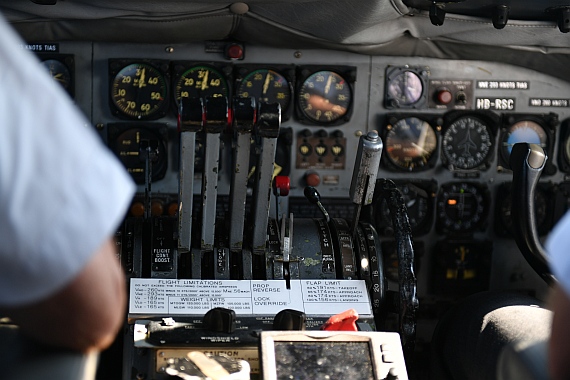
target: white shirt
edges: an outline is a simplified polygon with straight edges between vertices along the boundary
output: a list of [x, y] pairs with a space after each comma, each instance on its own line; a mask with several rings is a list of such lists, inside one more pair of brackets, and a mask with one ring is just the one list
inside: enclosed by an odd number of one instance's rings
[[546, 243], [546, 249], [550, 258], [550, 264], [551, 270], [555, 277], [568, 295], [570, 295], [570, 212], [567, 212], [561, 220], [557, 223], [555, 227], [551, 232]]
[[61, 87], [51, 78], [32, 53], [21, 49], [19, 38], [4, 21], [0, 20], [0, 305], [14, 306], [39, 300], [62, 288], [80, 272], [97, 249], [112, 235], [122, 219], [134, 192], [134, 184], [114, 155], [106, 148], [88, 121], [75, 106]]

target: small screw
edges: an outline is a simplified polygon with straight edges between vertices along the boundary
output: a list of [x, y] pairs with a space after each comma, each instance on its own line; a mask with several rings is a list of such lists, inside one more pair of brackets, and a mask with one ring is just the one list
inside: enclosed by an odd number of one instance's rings
[[296, 58], [300, 58], [302, 57], [302, 53], [300, 51], [296, 51], [294, 54], [295, 59]]
[[174, 47], [170, 46], [169, 46], [165, 48], [165, 51], [168, 53], [173, 53], [174, 51]]

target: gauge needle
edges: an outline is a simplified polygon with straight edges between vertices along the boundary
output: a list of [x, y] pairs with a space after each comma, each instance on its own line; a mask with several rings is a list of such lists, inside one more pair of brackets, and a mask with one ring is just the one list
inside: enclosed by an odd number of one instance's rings
[[425, 141], [427, 136], [428, 128], [424, 126], [421, 131], [418, 141], [419, 148], [420, 146], [422, 150], [425, 145]]
[[208, 79], [209, 71], [205, 71], [205, 74], [201, 84], [201, 90], [205, 90], [208, 87], [207, 84]]
[[139, 84], [138, 82], [139, 88], [143, 88], [141, 87], [145, 86], [145, 76], [146, 70], [147, 69], [143, 68], [141, 74], [139, 78]]
[[417, 149], [425, 153], [429, 153], [429, 151], [428, 151], [421, 146], [417, 144], [412, 142], [411, 145]]
[[329, 93], [332, 81], [332, 75], [329, 75], [324, 91], [326, 95], [327, 94]]
[[269, 72], [268, 72], [265, 79], [265, 82], [264, 82], [262, 94], [265, 95], [267, 92], [271, 78], [271, 76]]

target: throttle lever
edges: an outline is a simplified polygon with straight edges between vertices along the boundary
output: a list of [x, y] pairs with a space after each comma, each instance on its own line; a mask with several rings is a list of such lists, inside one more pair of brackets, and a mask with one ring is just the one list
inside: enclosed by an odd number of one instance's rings
[[193, 201], [193, 193], [195, 162], [196, 134], [204, 128], [205, 112], [203, 99], [182, 97], [180, 101], [178, 120], [178, 128], [180, 132], [180, 159], [179, 182], [179, 249], [184, 252], [189, 252], [191, 247]]
[[530, 265], [549, 285], [556, 281], [550, 271], [548, 256], [538, 237], [535, 214], [535, 204], [534, 199], [535, 189], [547, 160], [547, 156], [538, 144], [518, 143], [513, 146], [510, 158], [510, 166], [513, 173], [512, 192], [512, 202], [511, 209], [516, 243], [525, 258]]
[[261, 138], [261, 151], [257, 161], [251, 217], [253, 221], [253, 234], [252, 239], [253, 253], [260, 256], [265, 254], [265, 250], [267, 238], [267, 231], [269, 215], [269, 207], [271, 192], [271, 183], [274, 171], [274, 166], [277, 140], [281, 123], [281, 108], [279, 103], [267, 103], [261, 102], [259, 105], [257, 122], [255, 128], [256, 135]]

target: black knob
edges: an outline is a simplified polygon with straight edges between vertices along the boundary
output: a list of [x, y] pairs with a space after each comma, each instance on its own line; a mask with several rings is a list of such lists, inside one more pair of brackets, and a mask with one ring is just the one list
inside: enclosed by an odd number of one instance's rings
[[204, 104], [205, 112], [205, 125], [204, 125], [206, 132], [211, 133], [221, 133], [225, 129], [228, 124], [229, 113], [228, 100], [226, 97], [207, 97]]
[[316, 188], [312, 186], [306, 186], [304, 190], [304, 194], [305, 196], [311, 203], [316, 204], [320, 202], [320, 195]]
[[273, 324], [273, 329], [276, 330], [289, 330], [287, 331], [297, 330], [297, 331], [306, 329], [305, 328], [306, 315], [303, 312], [291, 309], [286, 309], [281, 311], [275, 316]]
[[508, 21], [509, 15], [509, 10], [510, 10], [509, 6], [503, 5], [498, 5], [494, 10], [493, 12], [492, 19], [493, 24], [496, 29], [503, 29], [506, 25]]
[[194, 132], [198, 132], [202, 130], [204, 123], [205, 114], [204, 105], [202, 98], [190, 98], [184, 97], [180, 99], [178, 127], [181, 132], [187, 131]]
[[203, 322], [206, 328], [212, 331], [216, 332], [229, 333], [233, 333], [236, 328], [236, 314], [234, 310], [223, 308], [213, 308], [206, 313], [204, 317]]
[[446, 11], [438, 6], [435, 1], [434, 1], [430, 7], [429, 10], [429, 17], [432, 24], [436, 26], [440, 26], [443, 25], [445, 19]]

